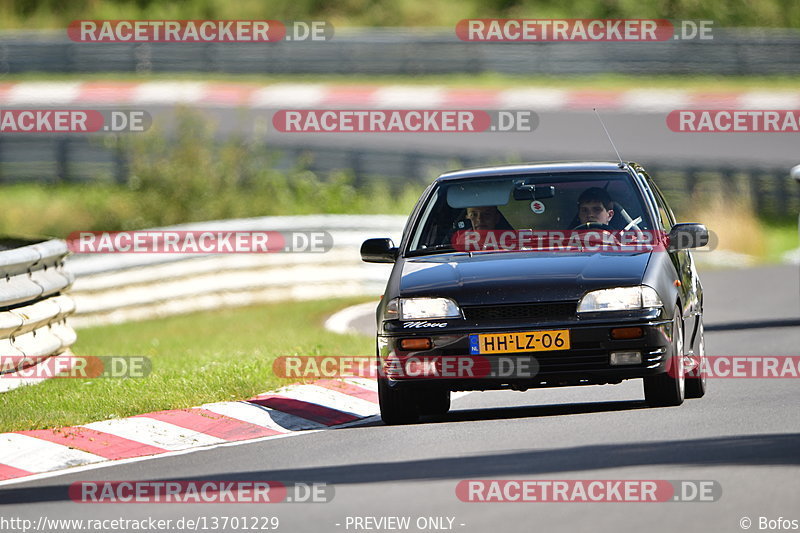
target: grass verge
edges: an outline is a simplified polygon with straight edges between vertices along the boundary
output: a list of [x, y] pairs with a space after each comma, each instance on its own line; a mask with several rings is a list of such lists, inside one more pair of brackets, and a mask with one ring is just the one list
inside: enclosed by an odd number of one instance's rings
[[797, 249], [800, 245], [800, 237], [798, 233], [798, 224], [796, 220], [769, 220], [761, 222], [764, 230], [766, 249], [764, 260], [769, 263], [779, 263], [784, 261], [784, 255], [789, 251]]
[[[756, 212], [749, 194], [729, 191], [723, 186], [714, 188], [702, 187], [689, 197], [673, 190], [665, 193], [673, 206], [680, 206], [676, 210], [676, 217], [679, 222], [699, 222], [705, 224], [714, 234], [711, 241], [713, 250], [720, 250], [749, 256], [753, 263], [784, 263], [784, 254], [799, 246], [797, 219], [790, 216], [776, 217], [759, 216]], [[697, 252], [697, 260], [702, 260], [708, 252]]]
[[317, 83], [348, 86], [415, 85], [434, 85], [446, 87], [495, 89], [518, 88], [554, 88], [584, 90], [672, 89], [717, 92], [756, 90], [796, 90], [800, 77], [795, 75], [747, 76], [714, 76], [710, 75], [676, 76], [672, 75], [658, 76], [651, 75], [641, 76], [606, 73], [591, 75], [558, 76], [536, 75], [512, 75], [497, 73], [483, 73], [404, 76], [396, 75], [361, 75], [357, 74], [295, 75], [204, 73], [151, 73], [139, 74], [119, 72], [115, 73], [89, 73], [73, 74], [51, 73], [32, 73], [5, 75], [0, 80], [4, 82], [42, 81], [96, 81], [109, 82], [190, 81], [255, 84], [290, 83]]
[[[281, 190], [284, 201], [275, 201], [276, 196], [270, 196], [268, 189], [254, 194], [253, 189], [232, 190], [185, 206], [179, 212], [177, 203], [170, 203], [170, 196], [159, 196], [155, 193], [143, 194], [123, 186], [102, 184], [90, 185], [69, 184], [55, 185], [23, 184], [0, 186], [0, 235], [37, 238], [44, 236], [64, 238], [74, 231], [127, 231], [181, 223], [247, 217], [327, 214], [409, 214], [425, 185], [409, 184], [396, 193], [388, 184], [377, 182], [355, 189], [349, 179], [320, 180], [310, 172], [303, 177], [297, 177]], [[196, 200], [188, 197], [184, 203]]]
[[167, 409], [187, 408], [209, 402], [241, 400], [295, 381], [276, 377], [271, 369], [275, 357], [291, 355], [367, 355], [372, 353], [374, 340], [366, 336], [334, 334], [321, 327], [325, 318], [340, 308], [362, 300], [332, 300], [280, 303], [183, 315], [155, 320], [92, 328], [81, 330], [73, 351], [80, 356], [146, 356], [152, 359], [152, 371], [148, 377], [137, 379], [52, 379], [35, 386], [23, 387], [1, 394], [4, 408], [0, 410], [0, 432], [69, 426]]

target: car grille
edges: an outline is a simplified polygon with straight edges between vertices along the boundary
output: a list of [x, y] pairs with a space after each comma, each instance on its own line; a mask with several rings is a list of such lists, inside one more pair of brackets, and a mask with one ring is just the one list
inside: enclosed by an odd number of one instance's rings
[[594, 370], [605, 370], [611, 368], [609, 364], [609, 357], [607, 353], [593, 351], [589, 350], [581, 350], [568, 356], [556, 354], [551, 355], [535, 354], [539, 365], [539, 374], [543, 375], [562, 372], [574, 372]]
[[472, 321], [497, 320], [520, 320], [543, 321], [558, 321], [574, 319], [577, 306], [575, 302], [559, 303], [514, 304], [485, 306], [467, 306], [462, 308], [466, 319]]

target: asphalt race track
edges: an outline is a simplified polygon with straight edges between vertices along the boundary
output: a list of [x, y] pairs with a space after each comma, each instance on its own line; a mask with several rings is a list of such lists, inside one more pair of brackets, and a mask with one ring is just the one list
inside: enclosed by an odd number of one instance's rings
[[[475, 156], [503, 162], [569, 160], [616, 160], [616, 155], [597, 119], [591, 111], [540, 111], [532, 109], [539, 117], [538, 127], [532, 132], [449, 133], [287, 133], [278, 131], [273, 127], [272, 118], [277, 109], [259, 108], [252, 109], [208, 106], [193, 109], [203, 114], [214, 124], [216, 135], [221, 139], [233, 136], [262, 141], [269, 146], [297, 146], [333, 149], [370, 150], [389, 152]], [[636, 161], [642, 164], [675, 165], [695, 164], [716, 167], [786, 167], [787, 171], [798, 163], [795, 136], [785, 133], [682, 133], [670, 131], [666, 125], [666, 112], [633, 112], [618, 110], [605, 111], [599, 107], [602, 117], [623, 159]], [[150, 113], [154, 122], [165, 131], [172, 131], [176, 125], [175, 106], [151, 105], [134, 106]], [[436, 176], [432, 175], [423, 181], [428, 182]]]
[[[616, 156], [599, 122], [591, 111], [542, 111], [531, 109], [539, 115], [539, 126], [531, 133], [380, 133], [364, 134], [342, 133], [284, 133], [276, 131], [271, 124], [273, 110], [264, 108], [243, 112], [237, 109], [208, 107], [202, 110], [217, 124], [217, 135], [249, 135], [282, 145], [296, 143], [331, 148], [372, 149], [390, 151], [419, 151], [424, 153], [475, 154], [531, 160], [593, 159], [616, 160]], [[671, 132], [666, 125], [666, 113], [638, 113], [614, 110], [604, 111], [600, 105], [600, 112], [623, 159], [636, 161], [645, 165], [649, 162], [669, 163], [674, 161], [704, 163], [722, 166], [727, 164], [780, 166], [785, 165], [789, 168], [797, 164], [796, 142], [790, 133], [748, 133], [720, 134]], [[158, 124], [172, 123], [171, 107], [147, 107]]]
[[[204, 450], [68, 474], [6, 486], [0, 490], [0, 516], [7, 518], [118, 518], [245, 517], [278, 516], [282, 532], [389, 531], [355, 526], [353, 517], [411, 516], [411, 531], [528, 532], [631, 531], [661, 532], [739, 531], [749, 517], [752, 530], [759, 530], [759, 520], [800, 519], [800, 382], [796, 379], [714, 379], [706, 396], [673, 408], [648, 408], [644, 403], [640, 380], [611, 386], [516, 392], [474, 393], [456, 400], [452, 413], [411, 426], [388, 427], [373, 418], [354, 427], [281, 439]], [[797, 355], [800, 344], [799, 267], [775, 266], [754, 269], [703, 272], [708, 355]], [[73, 503], [66, 493], [71, 482], [95, 480], [276, 480], [286, 482], [323, 482], [334, 485], [335, 497], [330, 503], [102, 505]], [[454, 490], [461, 479], [716, 480], [723, 489], [715, 502], [619, 503], [462, 503]], [[448, 517], [440, 528], [416, 528], [418, 517]], [[367, 317], [358, 324], [369, 330]]]

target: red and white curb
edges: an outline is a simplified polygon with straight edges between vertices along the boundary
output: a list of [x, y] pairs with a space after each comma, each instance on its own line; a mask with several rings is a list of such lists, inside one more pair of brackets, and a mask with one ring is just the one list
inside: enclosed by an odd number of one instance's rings
[[374, 329], [368, 330], [359, 330], [354, 323], [364, 319], [370, 320], [370, 324], [374, 323], [374, 319], [379, 301], [370, 301], [361, 304], [357, 304], [343, 309], [335, 313], [328, 318], [324, 324], [325, 329], [338, 334], [357, 334], [373, 336], [376, 333]]
[[0, 434], [0, 485], [64, 469], [137, 458], [243, 441], [291, 436], [305, 431], [325, 429], [353, 423], [378, 414], [377, 384], [374, 380], [350, 379], [346, 380], [320, 380], [310, 384], [294, 385], [260, 395], [247, 401], [210, 403], [195, 408], [154, 412], [126, 418], [95, 422], [79, 426], [54, 429], [21, 431]]
[[412, 85], [358, 86], [349, 85], [284, 83], [264, 85], [253, 84], [180, 81], [154, 81], [150, 82], [34, 82], [0, 83], [0, 104], [5, 107], [21, 106], [132, 105], [167, 105], [182, 104], [200, 107], [303, 108], [351, 107], [384, 109], [399, 108], [472, 108], [493, 109], [528, 108], [537, 111], [569, 110], [584, 111], [596, 107], [602, 110], [633, 112], [663, 112], [688, 108], [797, 109], [800, 105], [800, 93], [796, 91], [714, 91], [667, 89], [599, 90], [542, 88], [480, 89]]

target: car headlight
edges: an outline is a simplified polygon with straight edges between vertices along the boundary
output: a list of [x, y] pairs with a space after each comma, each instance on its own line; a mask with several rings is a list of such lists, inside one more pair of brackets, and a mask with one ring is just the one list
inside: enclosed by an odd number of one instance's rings
[[390, 302], [387, 306], [387, 318], [395, 318], [399, 317], [402, 320], [427, 319], [456, 318], [461, 318], [461, 311], [458, 305], [452, 300], [448, 298], [399, 298]]
[[592, 291], [583, 296], [578, 306], [578, 312], [616, 311], [633, 310], [663, 307], [663, 303], [655, 290], [648, 286], [643, 285], [634, 287], [623, 287], [608, 289], [604, 289]]

